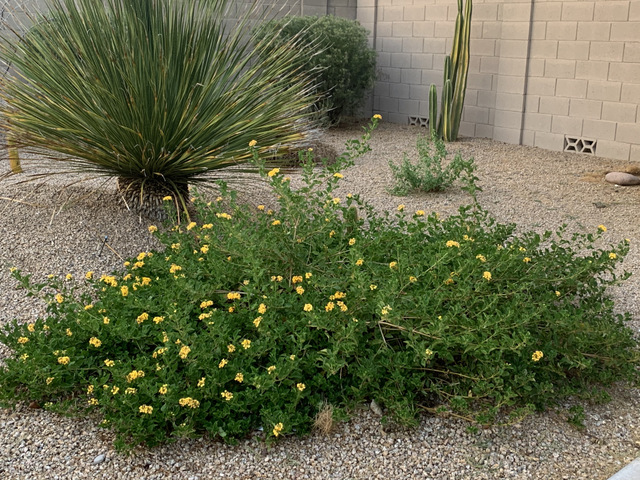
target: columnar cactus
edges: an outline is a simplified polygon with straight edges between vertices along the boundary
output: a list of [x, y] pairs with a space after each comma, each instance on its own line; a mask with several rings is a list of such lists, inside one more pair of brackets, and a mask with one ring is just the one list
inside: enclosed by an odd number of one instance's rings
[[435, 83], [431, 85], [429, 95], [429, 110], [430, 114], [429, 121], [431, 135], [449, 141], [453, 141], [457, 139], [465, 96], [469, 63], [470, 28], [472, 12], [472, 0], [466, 0], [463, 14], [463, 0], [458, 0], [458, 13], [455, 26], [455, 33], [451, 55], [446, 55], [444, 69], [444, 80], [440, 115], [436, 124], [437, 112], [437, 90]]

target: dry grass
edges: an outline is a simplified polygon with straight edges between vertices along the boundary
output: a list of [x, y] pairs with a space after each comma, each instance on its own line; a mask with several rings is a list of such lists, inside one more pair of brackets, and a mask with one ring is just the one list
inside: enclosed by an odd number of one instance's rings
[[334, 408], [330, 403], [324, 402], [320, 407], [319, 411], [316, 415], [314, 423], [314, 429], [320, 432], [325, 435], [327, 435], [331, 432], [335, 425], [333, 417], [333, 412]]

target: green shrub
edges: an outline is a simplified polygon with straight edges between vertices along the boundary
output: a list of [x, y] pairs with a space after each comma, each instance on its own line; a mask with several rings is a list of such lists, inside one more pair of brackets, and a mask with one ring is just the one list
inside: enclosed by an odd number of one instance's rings
[[[419, 156], [417, 163], [410, 162], [406, 153], [401, 164], [397, 165], [390, 161], [389, 165], [396, 184], [389, 190], [392, 194], [404, 196], [413, 191], [438, 192], [446, 189], [462, 176], [467, 188], [474, 186], [477, 179], [474, 174], [476, 167], [473, 158], [466, 160], [460, 154], [456, 154], [451, 162], [445, 166], [442, 161], [446, 160], [447, 153], [445, 143], [434, 135], [430, 142], [424, 135], [417, 139], [417, 148]], [[472, 188], [473, 192], [480, 189], [476, 186]]]
[[[294, 39], [280, 41], [276, 47], [271, 39], [258, 40], [246, 33], [252, 10], [248, 10], [233, 28], [225, 19], [233, 3], [229, 0], [50, 0], [47, 15], [39, 14], [33, 19], [34, 25], [19, 41], [8, 35], [0, 42], [0, 56], [14, 68], [2, 84], [1, 125], [20, 146], [31, 149], [65, 163], [61, 170], [76, 169], [94, 174], [117, 177], [129, 205], [143, 207], [169, 194], [178, 198], [184, 208], [188, 200], [188, 184], [212, 182], [211, 172], [249, 160], [247, 144], [253, 137], [266, 150], [276, 151], [278, 146], [302, 143], [317, 126], [307, 113], [318, 98], [312, 95], [315, 85], [311, 73], [290, 67], [306, 47]], [[271, 55], [260, 55], [267, 49]]]
[[311, 16], [300, 17], [288, 16], [278, 20], [273, 20], [258, 28], [258, 38], [268, 38], [277, 37], [278, 41], [274, 45], [297, 38], [313, 47], [300, 52], [298, 68], [316, 73], [318, 77], [319, 89], [324, 98], [316, 104], [316, 111], [327, 113], [329, 124], [338, 124], [342, 115], [353, 115], [362, 105], [365, 93], [373, 86], [375, 78], [376, 53], [368, 44], [366, 31], [358, 22], [334, 16], [315, 17]]
[[343, 413], [359, 401], [375, 399], [397, 420], [411, 425], [420, 409], [455, 413], [480, 422], [491, 422], [499, 411], [519, 416], [552, 403], [563, 396], [586, 392], [620, 379], [637, 379], [638, 349], [624, 315], [615, 314], [605, 288], [618, 280], [613, 269], [629, 250], [626, 242], [600, 250], [593, 247], [600, 234], [530, 233], [514, 235], [514, 226], [498, 224], [479, 208], [466, 207], [447, 219], [403, 209], [379, 215], [357, 195], [335, 196], [342, 169], [367, 148], [368, 128], [362, 140], [350, 142], [347, 155], [319, 172], [309, 161], [303, 172], [304, 185], [296, 191], [278, 170], [260, 169], [278, 197], [277, 204], [250, 208], [237, 202], [235, 193], [222, 185], [221, 197], [209, 203], [197, 202], [200, 221], [156, 231], [165, 251], [145, 252], [125, 263], [126, 272], [78, 281], [55, 278], [38, 285], [15, 269], [13, 274], [32, 295], [41, 295], [48, 303], [47, 315], [25, 326], [14, 322], [0, 337], [14, 351], [0, 370], [0, 400], [5, 406], [29, 399], [60, 410], [90, 408], [103, 417], [103, 424], [119, 433], [117, 447], [144, 442], [150, 446], [181, 436], [208, 434], [231, 442], [262, 426], [268, 438], [309, 431], [318, 408], [329, 403]]

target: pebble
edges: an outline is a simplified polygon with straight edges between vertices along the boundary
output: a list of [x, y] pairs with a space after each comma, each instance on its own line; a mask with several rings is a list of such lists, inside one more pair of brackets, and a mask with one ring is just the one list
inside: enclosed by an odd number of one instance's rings
[[101, 454], [97, 456], [96, 456], [93, 461], [93, 464], [99, 464], [105, 461], [106, 457], [106, 455], [105, 454]]
[[610, 172], [605, 175], [605, 180], [610, 183], [622, 186], [632, 186], [640, 184], [640, 177], [628, 173], [620, 172]]

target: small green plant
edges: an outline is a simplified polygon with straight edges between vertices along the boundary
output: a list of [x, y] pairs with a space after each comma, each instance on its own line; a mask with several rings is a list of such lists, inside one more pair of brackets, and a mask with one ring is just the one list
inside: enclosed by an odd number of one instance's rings
[[[322, 99], [316, 103], [315, 110], [321, 115], [326, 115], [328, 124], [337, 124], [344, 115], [354, 114], [362, 105], [366, 92], [373, 87], [375, 79], [376, 52], [368, 45], [367, 32], [358, 22], [334, 16], [317, 17], [313, 16], [299, 17], [288, 16], [281, 19], [271, 21], [258, 28], [258, 38], [275, 38], [274, 47], [295, 38], [299, 38], [314, 48], [300, 51], [297, 67], [316, 74]], [[266, 55], [272, 55], [267, 50]]]
[[309, 159], [302, 172], [303, 185], [296, 189], [278, 169], [267, 169], [259, 158], [260, 144], [250, 147], [256, 165], [275, 193], [271, 203], [251, 207], [238, 202], [235, 192], [222, 183], [220, 196], [210, 202], [196, 200], [198, 222], [148, 226], [165, 248], [140, 254], [125, 263], [123, 271], [94, 279], [92, 271], [77, 281], [69, 276], [36, 283], [16, 269], [12, 273], [29, 294], [47, 302], [47, 314], [24, 325], [15, 321], [0, 332], [0, 341], [13, 350], [0, 369], [0, 403], [8, 407], [22, 400], [37, 401], [46, 408], [80, 414], [88, 408], [101, 418], [101, 425], [117, 432], [117, 448], [143, 443], [150, 446], [186, 436], [209, 435], [232, 442], [261, 427], [270, 441], [287, 434], [302, 434], [314, 427], [327, 430], [358, 402], [376, 400], [397, 421], [414, 426], [420, 410], [466, 417], [474, 424], [493, 422], [500, 411], [516, 419], [565, 397], [600, 388], [617, 380], [638, 380], [638, 346], [625, 322], [630, 316], [616, 313], [605, 289], [620, 280], [616, 268], [629, 249], [627, 241], [600, 249], [593, 247], [605, 227], [586, 234], [515, 232], [515, 225], [500, 225], [476, 204], [444, 220], [420, 210], [411, 213], [402, 206], [380, 215], [357, 195], [335, 195], [345, 167], [368, 148], [368, 137], [378, 121], [375, 117], [360, 139], [349, 141], [346, 154], [321, 170]]
[[412, 191], [435, 192], [443, 191], [449, 187], [457, 180], [462, 177], [466, 184], [465, 189], [473, 195], [480, 189], [476, 185], [477, 178], [474, 174], [476, 167], [473, 158], [466, 160], [459, 154], [455, 155], [452, 161], [445, 165], [444, 162], [447, 156], [447, 152], [444, 142], [434, 135], [430, 141], [424, 136], [420, 136], [417, 141], [417, 148], [419, 156], [417, 163], [413, 164], [405, 153], [402, 163], [398, 166], [390, 160], [389, 164], [396, 184], [389, 191], [396, 195], [406, 195]]
[[585, 418], [584, 407], [581, 405], [573, 405], [569, 410], [569, 414], [567, 421], [572, 425], [579, 430], [585, 429], [585, 425], [584, 422]]

